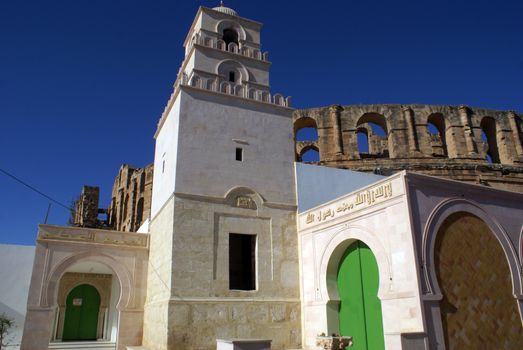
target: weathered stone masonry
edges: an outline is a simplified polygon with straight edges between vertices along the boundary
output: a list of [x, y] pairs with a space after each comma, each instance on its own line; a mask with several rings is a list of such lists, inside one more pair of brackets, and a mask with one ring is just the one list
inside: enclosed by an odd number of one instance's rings
[[[401, 170], [409, 170], [457, 180], [479, 183], [501, 189], [523, 192], [523, 123], [520, 116], [512, 111], [507, 112], [461, 106], [405, 105], [364, 105], [342, 106], [335, 105], [326, 107], [294, 111], [294, 133], [305, 127], [317, 128], [318, 140], [296, 141], [296, 158], [299, 162], [303, 154], [311, 149], [319, 151], [319, 164], [334, 167], [388, 175]], [[358, 133], [364, 133], [368, 141], [368, 151], [360, 152], [358, 146]], [[372, 124], [377, 125], [383, 129], [385, 136], [379, 135], [373, 129]], [[432, 133], [427, 127], [432, 124]]]

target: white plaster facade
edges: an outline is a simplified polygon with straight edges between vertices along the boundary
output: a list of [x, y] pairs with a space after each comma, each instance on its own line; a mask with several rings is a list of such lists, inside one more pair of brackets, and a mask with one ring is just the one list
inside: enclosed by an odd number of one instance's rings
[[375, 255], [378, 265], [380, 278], [378, 295], [381, 300], [386, 349], [401, 349], [401, 333], [418, 332], [424, 331], [413, 239], [410, 225], [409, 210], [404, 181], [403, 174], [398, 174], [299, 214], [299, 227], [302, 291], [304, 345], [308, 348], [314, 348], [317, 335], [323, 332], [327, 334], [339, 333], [339, 323], [338, 316], [339, 298], [337, 290], [337, 271], [341, 257], [351, 243], [359, 240], [368, 245]]

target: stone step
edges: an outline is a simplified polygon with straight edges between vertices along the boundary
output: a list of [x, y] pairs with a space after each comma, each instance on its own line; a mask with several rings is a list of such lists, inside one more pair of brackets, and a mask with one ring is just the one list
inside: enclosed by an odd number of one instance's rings
[[71, 342], [54, 342], [50, 343], [48, 349], [51, 350], [85, 350], [89, 349], [102, 350], [116, 350], [116, 343], [108, 341], [73, 341]]

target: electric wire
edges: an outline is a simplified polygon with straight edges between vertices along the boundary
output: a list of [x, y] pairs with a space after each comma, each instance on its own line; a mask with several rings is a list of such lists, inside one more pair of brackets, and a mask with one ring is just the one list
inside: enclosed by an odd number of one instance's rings
[[0, 172], [4, 173], [7, 176], [18, 182], [23, 185], [42, 196], [60, 206], [66, 209], [71, 212], [74, 211], [71, 207], [64, 204], [58, 201], [46, 194], [32, 186], [28, 184], [19, 178], [12, 174], [1, 168], [0, 167]]

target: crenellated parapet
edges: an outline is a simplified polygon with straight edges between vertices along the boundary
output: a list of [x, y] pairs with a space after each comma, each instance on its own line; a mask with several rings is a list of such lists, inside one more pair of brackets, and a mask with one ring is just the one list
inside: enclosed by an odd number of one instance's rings
[[351, 106], [336, 106], [299, 110], [294, 111], [295, 136], [304, 128], [316, 129], [318, 138], [304, 139], [298, 137], [296, 141], [296, 158], [299, 162], [309, 150], [318, 151], [319, 164], [355, 170], [388, 174], [406, 169], [459, 180], [471, 181], [523, 192], [523, 121], [518, 113], [511, 111], [501, 111], [463, 106], [405, 105], [353, 105]]

